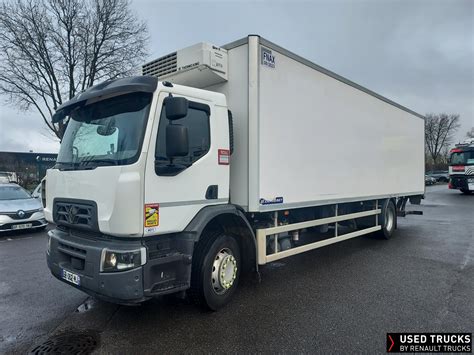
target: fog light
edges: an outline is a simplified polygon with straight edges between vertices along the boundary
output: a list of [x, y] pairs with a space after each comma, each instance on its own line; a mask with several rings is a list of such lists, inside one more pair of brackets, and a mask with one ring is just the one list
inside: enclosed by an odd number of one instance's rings
[[146, 249], [143, 247], [139, 249], [132, 251], [112, 251], [107, 249], [103, 249], [102, 253], [101, 262], [101, 272], [107, 272], [122, 271], [135, 268], [145, 264], [146, 262]]

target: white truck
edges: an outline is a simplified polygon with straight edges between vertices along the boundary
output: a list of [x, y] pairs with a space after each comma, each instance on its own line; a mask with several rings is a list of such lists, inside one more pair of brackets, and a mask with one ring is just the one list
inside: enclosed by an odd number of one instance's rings
[[70, 117], [55, 167], [47, 172], [45, 187], [45, 215], [57, 227], [48, 233], [47, 264], [55, 277], [99, 298], [122, 304], [138, 303], [156, 296], [186, 292], [197, 303], [214, 310], [226, 304], [235, 292], [241, 273], [279, 259], [373, 232], [389, 239], [397, 225], [397, 215], [404, 215], [407, 200], [418, 205], [424, 192], [424, 121], [422, 116], [410, 110], [306, 60], [256, 35], [250, 36], [221, 47], [201, 43], [159, 58], [142, 66], [143, 76], [111, 80], [90, 88], [59, 107], [53, 118], [56, 122]]
[[450, 150], [449, 169], [449, 183], [448, 185], [449, 189], [456, 189], [465, 194], [470, 194], [474, 192], [474, 138], [468, 138], [463, 142], [455, 145], [455, 148]]

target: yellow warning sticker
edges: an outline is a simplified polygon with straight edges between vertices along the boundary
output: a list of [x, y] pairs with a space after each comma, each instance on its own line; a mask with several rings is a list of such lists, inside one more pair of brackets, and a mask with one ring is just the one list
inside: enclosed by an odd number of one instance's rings
[[144, 226], [147, 227], [154, 227], [159, 225], [159, 204], [146, 204], [145, 207], [145, 215]]

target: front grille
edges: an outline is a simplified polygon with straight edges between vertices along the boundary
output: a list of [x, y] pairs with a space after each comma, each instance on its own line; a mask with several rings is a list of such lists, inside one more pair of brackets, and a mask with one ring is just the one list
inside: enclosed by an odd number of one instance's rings
[[70, 245], [69, 245], [59, 242], [59, 247], [63, 249], [64, 250], [68, 250], [85, 256], [87, 253], [87, 251], [83, 249], [74, 247]]
[[35, 210], [26, 211], [22, 211], [25, 213], [20, 216], [19, 217], [18, 211], [16, 212], [11, 212], [3, 213], [1, 214], [6, 215], [15, 220], [19, 220], [26, 219], [30, 218], [33, 214], [34, 213], [40, 211], [39, 209], [35, 209]]
[[76, 227], [90, 229], [98, 229], [97, 222], [97, 209], [96, 204], [92, 201], [82, 201], [63, 200], [55, 199], [53, 206], [53, 218], [55, 223], [59, 225], [63, 225], [71, 227]]
[[161, 77], [166, 75], [177, 71], [177, 53], [175, 52], [168, 55], [159, 58], [142, 66], [142, 75], [148, 75], [157, 77]]

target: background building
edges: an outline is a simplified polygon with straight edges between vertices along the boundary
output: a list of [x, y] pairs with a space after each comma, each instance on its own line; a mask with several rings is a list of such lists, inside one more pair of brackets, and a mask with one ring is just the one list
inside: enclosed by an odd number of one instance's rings
[[19, 184], [28, 189], [33, 189], [41, 180], [46, 175], [46, 170], [52, 167], [56, 163], [57, 154], [47, 153], [23, 152], [0, 152], [0, 171], [5, 172], [14, 172], [18, 175]]

